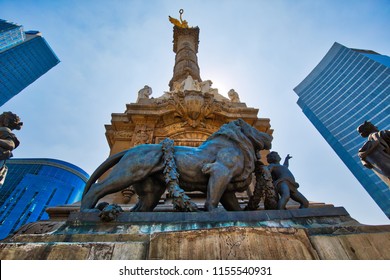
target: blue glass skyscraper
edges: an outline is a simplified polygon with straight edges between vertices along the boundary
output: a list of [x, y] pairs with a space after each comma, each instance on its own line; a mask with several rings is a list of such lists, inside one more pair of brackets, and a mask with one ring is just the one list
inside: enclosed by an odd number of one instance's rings
[[56, 65], [60, 61], [40, 33], [36, 31], [23, 32], [23, 27], [0, 19], [0, 106], [1, 106]]
[[7, 159], [8, 173], [3, 186], [0, 189], [0, 239], [4, 238], [25, 224], [39, 220], [47, 220], [48, 216], [45, 210], [48, 206], [55, 206], [63, 204], [71, 204], [80, 200], [82, 195], [85, 184], [89, 177], [87, 173], [75, 165], [63, 161], [52, 159]]
[[380, 129], [390, 129], [390, 57], [379, 54], [373, 51], [348, 48], [336, 42], [321, 61], [313, 70], [294, 90], [299, 97], [297, 104], [301, 107], [303, 112], [313, 124], [362, 185], [386, 215], [390, 218], [390, 189], [373, 171], [366, 168], [362, 165], [358, 156], [358, 150], [366, 140], [359, 135], [355, 129], [366, 120], [370, 121]]

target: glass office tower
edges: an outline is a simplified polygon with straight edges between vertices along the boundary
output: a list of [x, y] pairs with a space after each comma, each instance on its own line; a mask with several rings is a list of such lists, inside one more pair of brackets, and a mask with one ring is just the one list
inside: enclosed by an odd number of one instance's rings
[[45, 40], [38, 31], [32, 31], [24, 32], [23, 27], [0, 19], [0, 106], [1, 106], [56, 65], [60, 61]]
[[301, 107], [303, 112], [347, 166], [386, 215], [390, 218], [390, 188], [371, 170], [367, 169], [362, 165], [358, 156], [358, 151], [365, 141], [355, 129], [366, 120], [370, 121], [380, 129], [390, 129], [390, 57], [379, 54], [373, 51], [348, 48], [336, 42], [321, 61], [313, 70], [294, 90], [299, 97], [297, 104]]
[[14, 45], [21, 43], [25, 40], [25, 35], [23, 31], [23, 27], [18, 25], [16, 25], [0, 19], [0, 51], [2, 51], [11, 47]]
[[49, 218], [45, 211], [46, 207], [64, 204], [71, 204], [80, 200], [82, 195], [85, 184], [89, 177], [87, 173], [75, 165], [63, 161], [52, 159], [7, 159], [8, 173], [3, 186], [0, 189], [0, 239], [4, 238], [25, 224], [39, 220], [45, 220]]

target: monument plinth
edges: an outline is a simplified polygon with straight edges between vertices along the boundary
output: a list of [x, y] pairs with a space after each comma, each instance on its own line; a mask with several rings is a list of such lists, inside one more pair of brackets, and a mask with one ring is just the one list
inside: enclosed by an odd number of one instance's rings
[[14, 235], [0, 242], [0, 259], [21, 259], [25, 260], [42, 259], [71, 260], [166, 260], [170, 259], [181, 260], [283, 260], [304, 260], [319, 259], [323, 260], [362, 259], [390, 259], [390, 254], [388, 250], [390, 226], [370, 226], [362, 225], [352, 219], [344, 208], [322, 205], [317, 205], [312, 208], [283, 210], [268, 210], [208, 213], [160, 212], [139, 213], [126, 211], [118, 215], [117, 220], [110, 222], [102, 222], [97, 213], [85, 213], [73, 212], [66, 221], [40, 221], [24, 226]]

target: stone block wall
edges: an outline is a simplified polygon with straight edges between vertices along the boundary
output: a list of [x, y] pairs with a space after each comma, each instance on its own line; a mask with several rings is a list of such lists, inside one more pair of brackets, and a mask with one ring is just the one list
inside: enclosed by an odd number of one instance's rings
[[360, 259], [371, 260], [390, 259], [390, 226], [382, 226], [370, 227], [369, 230], [355, 228], [353, 232], [335, 233], [329, 235], [327, 231], [323, 234], [306, 229], [267, 227], [234, 227], [164, 232], [157, 232], [149, 234], [130, 233], [134, 229], [125, 230], [129, 233], [101, 234], [49, 235], [46, 234], [15, 236], [13, 240], [9, 240], [0, 244], [0, 260], [11, 259], [27, 260], [38, 259], [77, 260], [154, 260], [158, 259], [171, 260], [310, 260], [318, 259], [323, 260], [351, 260]]

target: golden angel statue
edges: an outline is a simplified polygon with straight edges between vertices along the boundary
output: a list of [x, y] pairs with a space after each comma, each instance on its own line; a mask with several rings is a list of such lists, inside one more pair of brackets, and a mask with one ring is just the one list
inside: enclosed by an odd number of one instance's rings
[[182, 10], [181, 8], [179, 11], [180, 16], [180, 20], [173, 18], [170, 16], [169, 17], [169, 21], [176, 26], [180, 27], [181, 28], [189, 28], [188, 23], [187, 21], [182, 19], [182, 15], [184, 12], [183, 8]]

